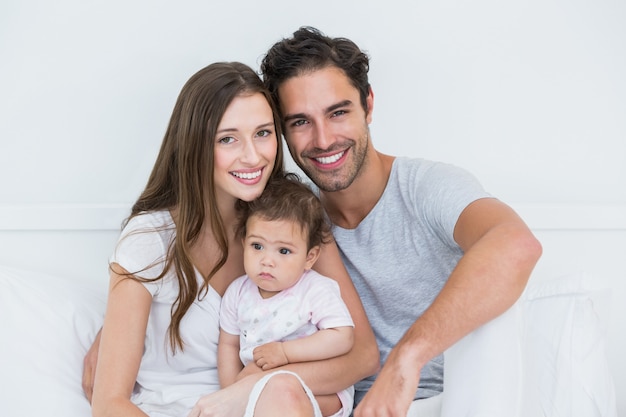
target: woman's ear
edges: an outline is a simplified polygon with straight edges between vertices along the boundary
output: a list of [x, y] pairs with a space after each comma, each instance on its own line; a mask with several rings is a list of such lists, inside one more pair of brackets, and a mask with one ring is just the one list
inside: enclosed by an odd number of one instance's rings
[[321, 250], [320, 245], [312, 247], [312, 248], [308, 251], [306, 259], [305, 268], [307, 270], [311, 269], [319, 257]]

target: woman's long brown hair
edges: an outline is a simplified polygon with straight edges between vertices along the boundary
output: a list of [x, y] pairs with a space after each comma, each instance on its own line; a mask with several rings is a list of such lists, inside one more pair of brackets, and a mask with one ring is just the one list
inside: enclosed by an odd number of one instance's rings
[[[155, 280], [161, 279], [173, 267], [180, 287], [179, 293], [172, 307], [169, 339], [173, 351], [185, 348], [180, 333], [180, 322], [196, 298], [201, 299], [206, 294], [211, 277], [226, 263], [228, 255], [228, 239], [224, 224], [217, 207], [214, 179], [214, 140], [219, 123], [227, 108], [236, 96], [260, 93], [264, 95], [272, 109], [278, 143], [276, 160], [271, 176], [282, 175], [284, 171], [281, 130], [276, 108], [269, 93], [256, 73], [244, 63], [213, 63], [194, 74], [183, 87], [176, 103], [158, 155], [145, 189], [132, 207], [131, 214], [124, 225], [132, 218], [144, 212], [177, 209], [176, 234], [166, 256], [164, 269]], [[203, 277], [203, 283], [199, 288], [189, 250], [197, 239], [207, 217], [222, 254], [208, 275]], [[141, 280], [137, 273], [133, 273], [134, 277]]]

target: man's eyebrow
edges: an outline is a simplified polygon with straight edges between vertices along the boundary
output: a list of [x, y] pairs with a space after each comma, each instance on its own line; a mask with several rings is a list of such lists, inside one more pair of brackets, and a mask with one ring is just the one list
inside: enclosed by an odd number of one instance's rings
[[354, 103], [350, 100], [344, 100], [342, 101], [337, 103], [330, 106], [326, 109], [326, 113], [330, 113], [340, 108], [344, 107], [348, 107], [352, 105]]
[[306, 118], [306, 114], [304, 113], [297, 113], [293, 114], [289, 114], [284, 116], [283, 118], [283, 122], [287, 122], [291, 120], [298, 119], [304, 119]]
[[[336, 110], [343, 107], [348, 107], [353, 105], [353, 102], [350, 100], [344, 100], [337, 103], [331, 105], [324, 110], [325, 114], [331, 113]], [[308, 114], [302, 113], [295, 113], [293, 114], [288, 114], [283, 117], [283, 121], [286, 122], [296, 119], [306, 119]]]

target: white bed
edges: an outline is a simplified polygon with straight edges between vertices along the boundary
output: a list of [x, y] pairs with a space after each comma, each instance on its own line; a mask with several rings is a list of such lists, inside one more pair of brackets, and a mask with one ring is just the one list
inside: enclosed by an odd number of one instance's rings
[[[605, 354], [605, 311], [607, 291], [587, 290], [583, 275], [570, 275], [563, 278], [532, 284], [518, 304], [508, 312], [469, 335], [446, 352], [445, 391], [441, 414], [446, 417], [471, 416], [523, 417], [546, 416], [590, 417], [616, 417], [615, 393]], [[104, 286], [85, 283], [40, 272], [0, 266], [0, 370], [0, 416], [42, 416], [85, 417], [90, 415], [90, 408], [81, 388], [82, 359], [101, 324], [106, 298]]]

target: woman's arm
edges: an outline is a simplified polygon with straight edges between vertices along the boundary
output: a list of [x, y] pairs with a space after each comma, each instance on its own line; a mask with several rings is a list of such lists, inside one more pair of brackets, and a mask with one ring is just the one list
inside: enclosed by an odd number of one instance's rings
[[127, 273], [115, 263], [112, 268], [107, 306], [99, 346], [96, 369], [92, 405], [93, 417], [108, 416], [147, 416], [129, 400], [135, 384], [143, 352], [148, 318], [152, 301], [151, 295], [140, 282], [133, 279], [129, 279], [113, 271], [117, 271], [122, 274]]
[[266, 370], [292, 363], [316, 361], [335, 357], [349, 352], [353, 345], [354, 341], [354, 334], [352, 326], [343, 326], [334, 328], [322, 329], [308, 336], [288, 341], [267, 343], [254, 349], [253, 354], [254, 361], [261, 369]]

